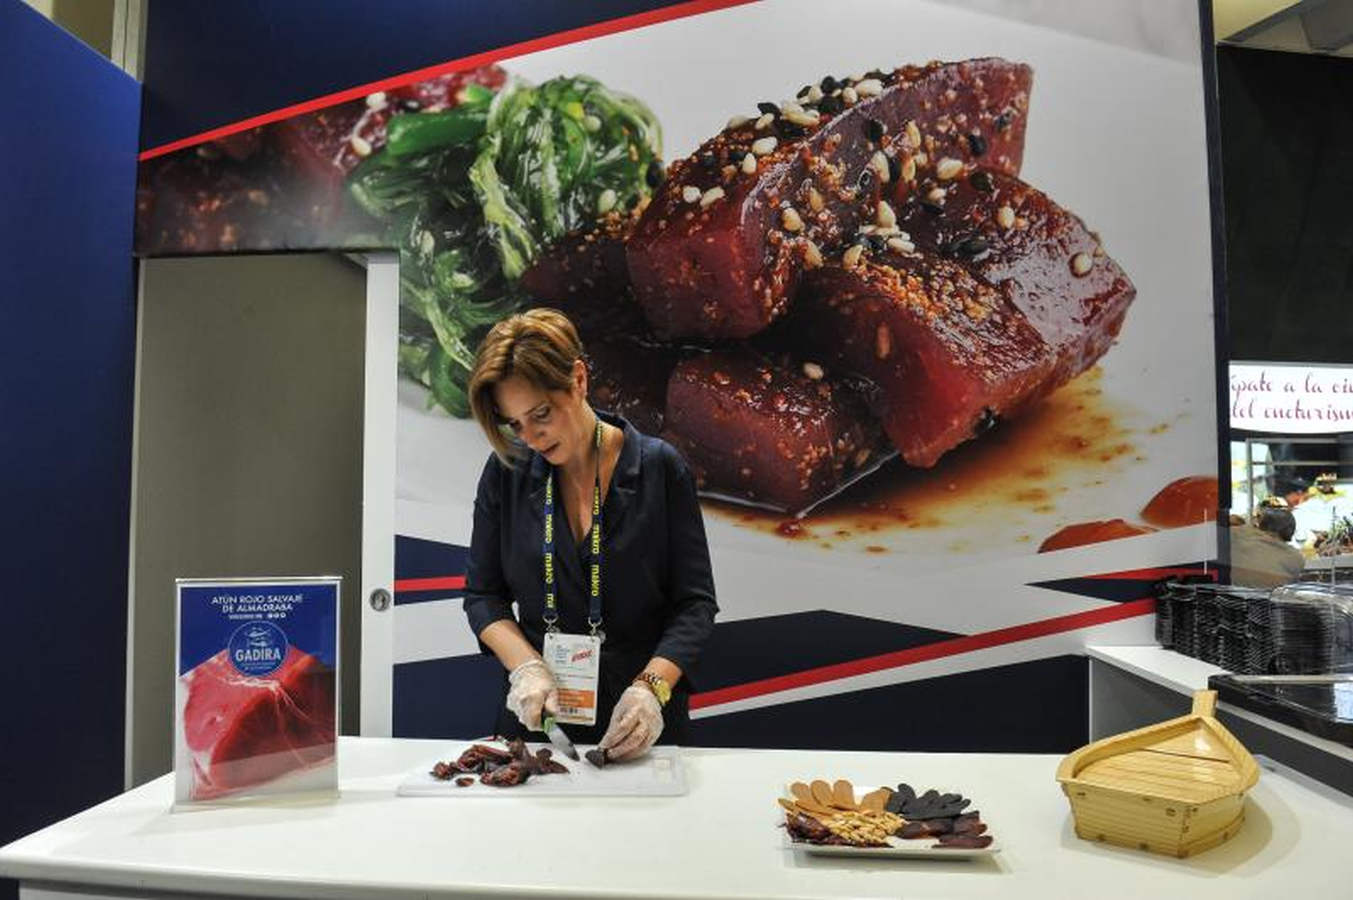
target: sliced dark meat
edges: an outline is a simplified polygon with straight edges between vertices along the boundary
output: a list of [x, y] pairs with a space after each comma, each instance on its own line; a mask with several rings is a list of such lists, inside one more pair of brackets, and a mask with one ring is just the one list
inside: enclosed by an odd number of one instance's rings
[[217, 150], [202, 147], [144, 163], [139, 172], [136, 232], [138, 253], [187, 253], [282, 248], [314, 231], [283, 199], [291, 188], [257, 159], [243, 164], [222, 159]]
[[837, 489], [849, 475], [874, 460], [884, 446], [880, 430], [869, 413], [861, 393], [843, 380], [828, 375], [820, 363], [772, 359], [748, 349], [716, 351], [686, 359], [676, 365], [668, 385], [666, 426], [662, 435], [684, 455], [696, 476], [698, 489], [767, 504], [789, 511], [801, 511]]
[[590, 228], [569, 233], [545, 250], [522, 276], [521, 286], [538, 303], [559, 308], [576, 321], [605, 314], [616, 305], [632, 305], [629, 295], [629, 279], [625, 256], [625, 243], [637, 223], [639, 213], [637, 209], [632, 213], [613, 212], [600, 219]]
[[584, 344], [589, 373], [589, 398], [594, 405], [624, 417], [640, 432], [651, 435], [658, 435], [664, 429], [669, 376], [683, 352], [676, 347], [649, 342], [622, 334], [584, 338]]
[[1019, 172], [1032, 73], [1029, 67], [996, 58], [908, 67], [858, 82], [828, 82], [823, 97], [797, 108], [780, 106], [769, 124], [755, 118], [725, 129], [687, 158], [674, 163], [627, 245], [627, 262], [635, 294], [653, 328], [661, 337], [743, 338], [759, 332], [784, 311], [803, 267], [811, 267], [873, 214], [883, 186], [913, 181], [940, 167], [965, 171], [978, 164], [1004, 172]]
[[937, 844], [935, 845], [937, 849], [984, 849], [993, 843], [993, 837], [986, 834], [954, 833], [940, 836]]
[[526, 764], [519, 761], [514, 761], [509, 764], [500, 766], [480, 776], [480, 782], [486, 785], [498, 787], [506, 787], [520, 785], [529, 779], [531, 774]]
[[897, 207], [897, 224], [918, 250], [941, 253], [962, 262], [991, 284], [1005, 288], [1011, 301], [1056, 355], [1051, 378], [1063, 383], [1088, 368], [1106, 352], [1119, 331], [1127, 308], [1135, 296], [1135, 288], [1119, 266], [1105, 254], [1096, 235], [1075, 215], [1017, 178], [997, 172], [984, 171], [949, 181], [923, 180], [916, 195]]
[[861, 254], [852, 267], [837, 262], [808, 273], [797, 299], [793, 325], [803, 344], [818, 351], [830, 365], [868, 377], [879, 387], [877, 409], [889, 438], [911, 466], [931, 467], [947, 451], [988, 428], [999, 417], [1011, 415], [1054, 388], [1052, 351], [1001, 290], [990, 286], [954, 260], [887, 251], [872, 259]]

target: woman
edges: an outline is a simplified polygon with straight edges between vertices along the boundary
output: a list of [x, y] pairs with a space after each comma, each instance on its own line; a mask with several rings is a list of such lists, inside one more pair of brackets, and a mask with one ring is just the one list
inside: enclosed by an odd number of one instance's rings
[[[469, 386], [471, 408], [493, 449], [479, 482], [464, 605], [473, 631], [509, 672], [506, 705], [517, 721], [500, 716], [500, 734], [541, 731], [543, 716], [583, 719], [593, 698], [594, 724], [566, 727], [575, 742], [599, 744], [612, 760], [640, 756], [658, 739], [681, 744], [689, 721], [687, 676], [698, 660], [717, 611], [708, 549], [693, 479], [679, 454], [665, 442], [639, 433], [621, 417], [595, 412], [587, 402], [588, 375], [576, 329], [561, 312], [538, 308], [497, 323], [479, 347]], [[594, 651], [600, 656], [599, 671], [587, 672]]]

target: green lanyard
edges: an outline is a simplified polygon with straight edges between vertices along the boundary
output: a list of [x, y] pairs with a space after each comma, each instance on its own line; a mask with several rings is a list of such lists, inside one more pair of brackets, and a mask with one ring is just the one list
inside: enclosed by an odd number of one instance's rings
[[[601, 584], [601, 479], [602, 422], [597, 418], [595, 440], [597, 454], [590, 536], [590, 590], [588, 622], [592, 636], [599, 637], [604, 641], [605, 635], [601, 628], [603, 620], [600, 588]], [[544, 505], [544, 529], [543, 552], [545, 598], [545, 612], [543, 616], [547, 632], [557, 632], [558, 617], [554, 567], [554, 529], [553, 468], [547, 478]]]

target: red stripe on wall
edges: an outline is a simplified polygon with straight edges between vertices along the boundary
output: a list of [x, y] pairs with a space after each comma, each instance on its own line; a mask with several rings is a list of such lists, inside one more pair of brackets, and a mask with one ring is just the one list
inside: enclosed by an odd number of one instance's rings
[[404, 592], [438, 590], [461, 590], [465, 588], [466, 579], [464, 575], [454, 576], [400, 579], [395, 581], [394, 586], [396, 593]]
[[1205, 571], [1200, 565], [1193, 567], [1180, 567], [1152, 568], [1084, 576], [1088, 580], [1144, 580], [1153, 581], [1174, 576], [1184, 576], [1209, 575], [1215, 579], [1217, 574], [1215, 566]]
[[890, 669], [1098, 625], [1152, 613], [1155, 609], [1155, 598], [1147, 598], [1097, 609], [952, 639], [918, 647], [812, 669], [692, 695], [689, 708], [697, 709]]
[[143, 151], [137, 159], [144, 161], [188, 147], [334, 105], [450, 73], [470, 69], [511, 58], [625, 31], [750, 3], [756, 0], [692, 0], [669, 7], [610, 20], [486, 51], [334, 93], [257, 116]]

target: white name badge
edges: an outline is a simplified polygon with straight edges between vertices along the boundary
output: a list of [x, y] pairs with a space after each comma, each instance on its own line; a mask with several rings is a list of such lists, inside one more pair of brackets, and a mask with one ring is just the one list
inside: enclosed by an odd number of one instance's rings
[[559, 710], [557, 721], [570, 724], [593, 725], [597, 720], [597, 699], [602, 638], [596, 636], [548, 632], [544, 635], [543, 658], [558, 684]]

